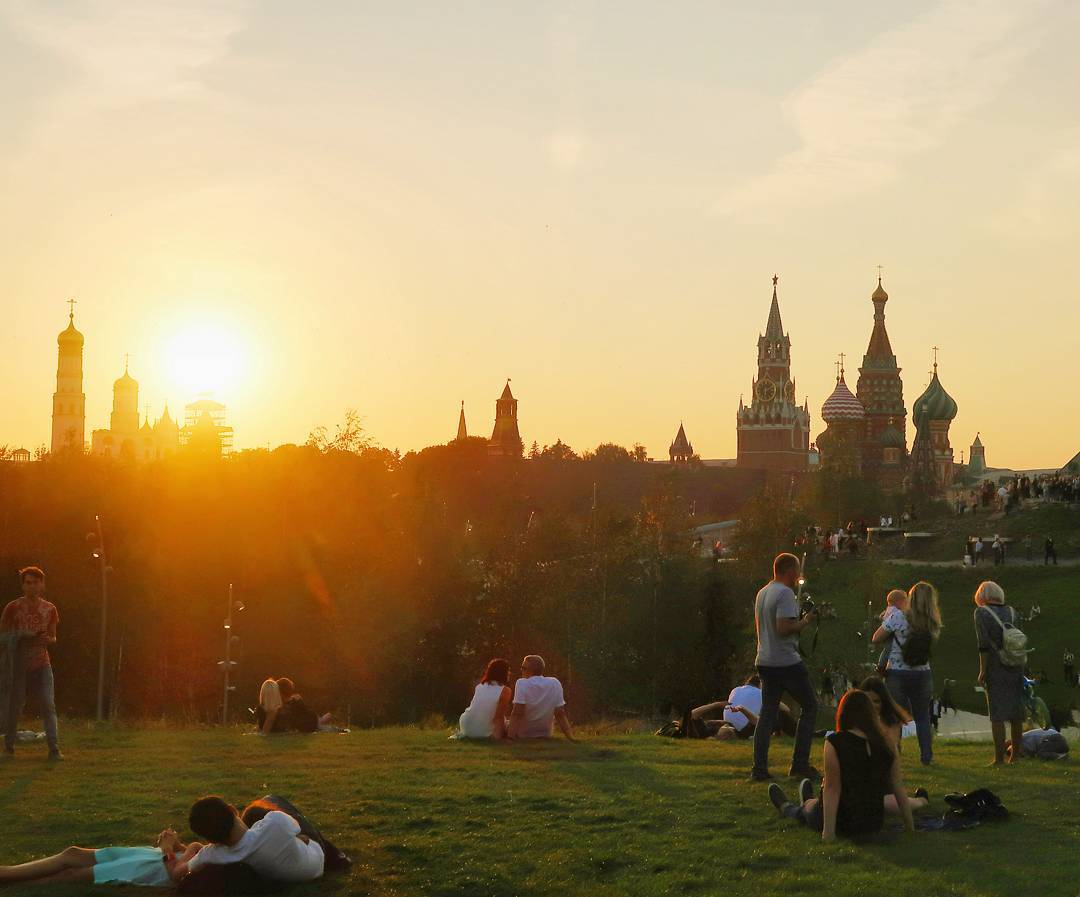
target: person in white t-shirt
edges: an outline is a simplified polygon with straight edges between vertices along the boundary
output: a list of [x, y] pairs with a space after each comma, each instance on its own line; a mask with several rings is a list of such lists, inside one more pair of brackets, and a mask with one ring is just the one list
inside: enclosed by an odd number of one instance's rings
[[557, 678], [544, 675], [546, 667], [544, 660], [538, 655], [527, 655], [523, 660], [521, 669], [522, 675], [515, 684], [510, 721], [507, 737], [511, 739], [550, 737], [553, 733], [553, 723], [557, 723], [567, 740], [574, 740], [572, 729], [566, 713], [562, 684]]
[[325, 858], [322, 847], [301, 833], [299, 823], [292, 817], [280, 811], [271, 811], [249, 829], [240, 818], [235, 808], [216, 795], [197, 800], [189, 813], [189, 824], [194, 833], [210, 841], [186, 861], [178, 859], [169, 869], [171, 876], [177, 880], [207, 864], [222, 865], [243, 862], [259, 875], [270, 881], [284, 883], [310, 882], [323, 876]]
[[[718, 740], [750, 739], [756, 730], [763, 703], [760, 677], [754, 673], [740, 685], [731, 690], [726, 701], [718, 701], [695, 708], [690, 712], [693, 718], [701, 719]], [[777, 721], [773, 734], [793, 735], [796, 727], [796, 721], [790, 709], [782, 701], [779, 707]], [[719, 719], [712, 718], [717, 714], [721, 714]]]

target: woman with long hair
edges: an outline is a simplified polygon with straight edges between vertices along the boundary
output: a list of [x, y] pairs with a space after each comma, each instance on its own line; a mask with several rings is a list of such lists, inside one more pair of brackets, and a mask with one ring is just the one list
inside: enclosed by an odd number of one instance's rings
[[912, 721], [911, 715], [895, 699], [888, 689], [883, 679], [876, 675], [872, 675], [863, 680], [858, 686], [859, 690], [866, 692], [875, 706], [882, 726], [889, 738], [890, 745], [899, 750], [903, 726]]
[[506, 721], [510, 713], [512, 693], [509, 687], [510, 667], [506, 659], [496, 658], [489, 662], [474, 692], [470, 705], [460, 716], [458, 730], [453, 737], [460, 739], [476, 739], [493, 738], [501, 740], [506, 739]]
[[873, 642], [882, 644], [890, 642], [885, 684], [898, 703], [908, 709], [915, 721], [921, 761], [926, 766], [932, 762], [932, 734], [931, 711], [933, 696], [933, 681], [930, 663], [931, 654], [942, 629], [937, 589], [928, 582], [920, 581], [909, 589], [907, 606], [901, 614], [891, 614], [873, 634]]
[[813, 798], [813, 784], [805, 778], [800, 786], [800, 804], [791, 803], [777, 783], [770, 784], [769, 796], [772, 803], [781, 813], [821, 832], [823, 841], [833, 841], [837, 835], [856, 838], [874, 835], [883, 828], [886, 809], [901, 815], [908, 833], [914, 830], [911, 804], [903, 785], [898, 753], [890, 745], [869, 695], [859, 690], [851, 690], [840, 699], [836, 714], [835, 731], [826, 737], [824, 752], [825, 771], [820, 798]]
[[[1003, 647], [1005, 627], [1015, 625], [1016, 611], [1005, 603], [1005, 593], [1001, 586], [991, 581], [985, 581], [978, 586], [974, 596], [975, 609], [974, 620], [978, 643], [980, 663], [978, 681], [985, 690], [995, 749], [995, 757], [991, 765], [1011, 763], [1023, 756], [1022, 734], [1025, 711], [1023, 704], [1024, 675], [1022, 666], [1009, 666], [1002, 662], [998, 651]], [[1013, 751], [1006, 755], [1005, 723], [1010, 723]]]

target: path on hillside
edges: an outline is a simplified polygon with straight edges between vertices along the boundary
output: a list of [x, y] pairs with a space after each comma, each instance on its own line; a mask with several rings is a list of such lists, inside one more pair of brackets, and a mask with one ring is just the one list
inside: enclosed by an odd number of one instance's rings
[[[964, 566], [959, 560], [936, 561], [932, 560], [922, 560], [910, 558], [885, 558], [884, 562], [890, 564], [912, 566], [947, 567], [957, 567], [976, 570], [992, 568], [996, 566], [1015, 567], [1040, 567], [1047, 566], [1052, 567], [1056, 565], [1045, 565], [1040, 560], [1010, 559], [1003, 565], [995, 565], [991, 562], [985, 562], [973, 568]], [[1080, 566], [1080, 558], [1070, 558], [1069, 559], [1059, 560], [1057, 567], [1073, 567]]]

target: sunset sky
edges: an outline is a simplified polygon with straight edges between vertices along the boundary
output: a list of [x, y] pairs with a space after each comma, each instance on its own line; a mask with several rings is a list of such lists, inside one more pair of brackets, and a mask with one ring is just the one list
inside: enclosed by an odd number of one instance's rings
[[940, 346], [941, 381], [961, 407], [950, 434], [958, 457], [980, 429], [990, 465], [1061, 466], [1080, 448], [1076, 360], [1080, 330], [1080, 55], [1080, 3], [1007, 0], [873, 4], [862, 2], [505, 3], [81, 2], [0, 0], [0, 298], [3, 308], [0, 445], [47, 444], [58, 332], [67, 324], [67, 296], [77, 296], [76, 323], [86, 337], [87, 431], [104, 426], [125, 352], [155, 417], [167, 399], [174, 412], [206, 386], [228, 405], [240, 448], [299, 441], [355, 406], [378, 443], [405, 450], [452, 439], [462, 398], [472, 433], [490, 436], [495, 399], [512, 376], [525, 443], [642, 443], [662, 457], [681, 420], [703, 458], [735, 456], [735, 411], [755, 372], [756, 337], [764, 327], [775, 273], [800, 397], [809, 396], [815, 438], [838, 352], [846, 352], [851, 385], [870, 334], [877, 265], [884, 265], [889, 335], [902, 367], [908, 409], [926, 384], [933, 345]]

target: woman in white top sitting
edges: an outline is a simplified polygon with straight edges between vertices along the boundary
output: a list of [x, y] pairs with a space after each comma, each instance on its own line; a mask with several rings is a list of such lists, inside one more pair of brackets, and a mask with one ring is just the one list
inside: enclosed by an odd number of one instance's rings
[[509, 663], [503, 659], [493, 659], [488, 664], [480, 681], [476, 686], [470, 706], [460, 715], [458, 730], [454, 737], [461, 739], [506, 738], [506, 720], [510, 714], [512, 693], [508, 686], [509, 676]]

